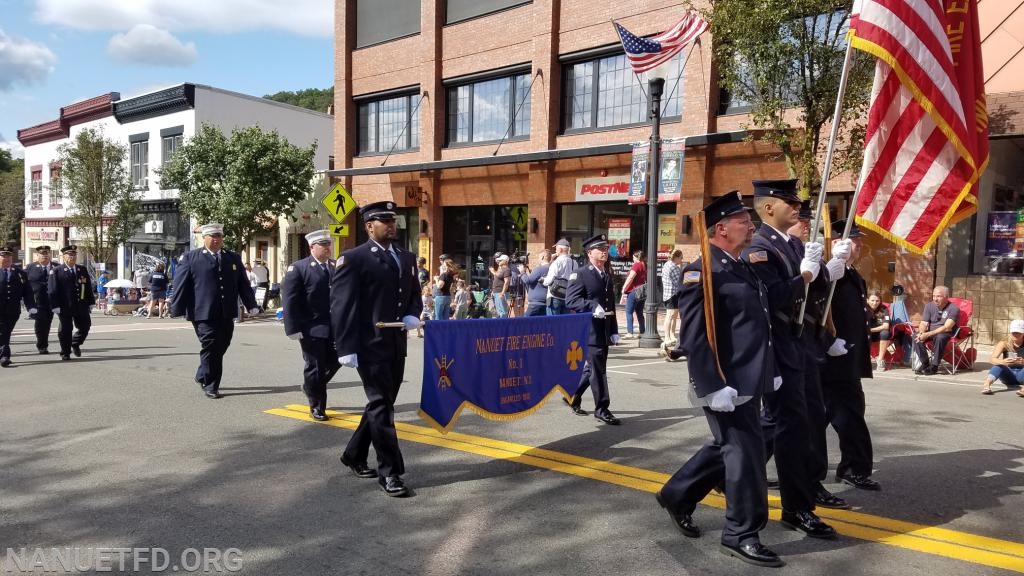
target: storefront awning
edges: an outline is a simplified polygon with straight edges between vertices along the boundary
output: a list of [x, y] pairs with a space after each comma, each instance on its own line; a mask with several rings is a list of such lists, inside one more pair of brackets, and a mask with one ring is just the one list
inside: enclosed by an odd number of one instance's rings
[[[580, 148], [560, 149], [496, 156], [492, 156], [403, 164], [340, 169], [328, 171], [327, 175], [333, 178], [340, 177], [415, 172], [427, 172], [448, 169], [546, 161], [627, 153], [631, 152], [633, 148], [632, 142]], [[686, 148], [741, 142], [748, 138], [749, 132], [745, 130], [731, 132], [715, 133], [685, 137]]]

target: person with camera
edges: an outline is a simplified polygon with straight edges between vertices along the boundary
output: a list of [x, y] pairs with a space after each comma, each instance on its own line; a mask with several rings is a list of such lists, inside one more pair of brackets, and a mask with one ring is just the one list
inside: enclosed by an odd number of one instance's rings
[[543, 285], [548, 288], [547, 301], [547, 315], [552, 316], [567, 313], [566, 300], [566, 290], [568, 286], [569, 278], [577, 269], [577, 262], [570, 256], [570, 245], [567, 239], [561, 238], [553, 247], [555, 251], [553, 260], [543, 281]]

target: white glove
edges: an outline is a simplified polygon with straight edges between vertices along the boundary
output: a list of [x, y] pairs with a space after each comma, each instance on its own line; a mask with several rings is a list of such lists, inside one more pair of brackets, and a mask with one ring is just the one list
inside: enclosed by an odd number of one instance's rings
[[401, 318], [406, 331], [413, 330], [419, 328], [423, 326], [423, 322], [418, 318], [412, 315], [408, 315]]
[[291, 339], [294, 340], [302, 340], [303, 336], [301, 332], [296, 333], [286, 335]]
[[38, 313], [38, 309], [36, 308], [32, 308], [28, 310], [28, 312], [30, 315], [34, 315]]
[[259, 307], [255, 307], [248, 310], [248, 314], [254, 316], [260, 314], [261, 310]]
[[846, 341], [841, 338], [836, 338], [835, 340], [827, 351], [828, 356], [836, 357], [841, 356], [847, 354]]
[[338, 359], [340, 364], [345, 367], [356, 368], [358, 367], [358, 360], [356, 354], [349, 354]]
[[51, 309], [54, 314], [60, 314], [60, 310], [62, 310], [58, 307], [55, 307]]
[[599, 319], [604, 319], [606, 316], [606, 312], [602, 306], [598, 305], [595, 309], [593, 313], [593, 317]]
[[783, 381], [782, 377], [780, 376], [775, 376], [773, 380], [773, 387], [774, 391], [778, 391], [782, 385]]
[[610, 341], [612, 345], [617, 345], [621, 342], [621, 338], [619, 334], [612, 334], [610, 337]]
[[734, 399], [738, 396], [738, 392], [733, 388], [729, 386], [728, 385], [710, 395], [709, 406], [711, 410], [719, 412], [733, 412], [735, 408]]
[[813, 282], [817, 277], [820, 272], [820, 258], [812, 258], [809, 256], [805, 256], [801, 262], [800, 269], [801, 274], [808, 271], [811, 275], [811, 281]]
[[821, 260], [823, 255], [823, 245], [818, 242], [807, 242], [805, 245], [805, 258], [808, 258], [817, 261]]
[[832, 252], [833, 258], [840, 258], [849, 263], [850, 258], [852, 255], [852, 241], [848, 239], [844, 240], [833, 241]]
[[845, 275], [846, 262], [844, 259], [837, 257], [833, 257], [830, 261], [826, 263], [826, 269], [829, 275], [829, 280], [833, 282], [837, 281]]

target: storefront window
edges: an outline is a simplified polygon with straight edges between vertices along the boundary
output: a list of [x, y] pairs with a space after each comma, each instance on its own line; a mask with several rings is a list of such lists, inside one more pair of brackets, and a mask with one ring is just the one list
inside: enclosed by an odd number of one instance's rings
[[441, 252], [449, 254], [464, 271], [464, 277], [483, 288], [490, 287], [489, 268], [493, 262], [493, 256], [497, 251], [514, 256], [525, 255], [526, 243], [527, 209], [525, 205], [502, 206], [449, 207], [444, 210], [444, 239]]
[[990, 140], [990, 161], [979, 186], [978, 212], [975, 218], [975, 229], [972, 272], [976, 274], [1017, 276], [1024, 275], [1024, 166], [1020, 162], [1020, 149], [1024, 141], [1020, 138]]

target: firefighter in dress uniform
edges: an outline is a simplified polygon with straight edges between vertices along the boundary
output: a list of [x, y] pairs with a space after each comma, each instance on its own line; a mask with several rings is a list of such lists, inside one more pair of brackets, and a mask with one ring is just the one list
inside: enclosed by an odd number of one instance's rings
[[259, 314], [253, 290], [248, 280], [241, 258], [237, 253], [223, 249], [224, 236], [223, 225], [215, 222], [201, 226], [204, 247], [190, 251], [181, 256], [174, 277], [174, 289], [170, 304], [171, 317], [185, 316], [192, 323], [200, 344], [200, 362], [194, 379], [202, 388], [207, 398], [215, 399], [223, 397], [219, 392], [223, 371], [223, 358], [231, 342], [234, 326], [239, 310], [238, 304], [239, 298], [251, 315]]
[[[331, 280], [331, 325], [340, 365], [357, 369], [368, 401], [358, 426], [341, 456], [341, 462], [360, 478], [376, 478], [387, 496], [404, 497], [410, 493], [401, 476], [405, 471], [394, 422], [394, 405], [403, 378], [407, 351], [407, 331], [422, 327], [420, 316], [423, 308], [415, 256], [398, 245], [395, 206], [394, 202], [379, 202], [363, 206], [359, 212], [369, 238], [367, 242], [341, 254]], [[371, 444], [377, 455], [377, 470], [370, 469], [366, 463]], [[378, 326], [380, 322], [399, 326]]]
[[51, 269], [48, 276], [48, 296], [53, 313], [59, 317], [59, 330], [58, 335], [61, 359], [65, 361], [69, 360], [72, 352], [76, 358], [81, 356], [81, 347], [87, 337], [91, 327], [91, 310], [95, 302], [92, 280], [85, 267], [77, 264], [77, 245], [68, 245], [61, 249], [63, 264]]
[[40, 246], [35, 249], [37, 261], [32, 263], [26, 267], [26, 271], [36, 304], [37, 312], [31, 316], [34, 321], [34, 329], [36, 337], [36, 345], [38, 353], [42, 355], [48, 354], [48, 340], [54, 314], [50, 304], [48, 293], [48, 280], [49, 272], [56, 266], [51, 261], [51, 250], [49, 246]]
[[593, 317], [587, 349], [587, 359], [582, 373], [579, 387], [571, 400], [564, 399], [576, 415], [587, 415], [581, 406], [581, 398], [589, 386], [592, 390], [595, 403], [594, 417], [602, 422], [611, 425], [620, 425], [620, 420], [609, 411], [610, 400], [607, 377], [607, 362], [609, 345], [617, 345], [620, 340], [615, 312], [615, 298], [611, 275], [607, 267], [609, 249], [606, 236], [600, 233], [585, 240], [582, 246], [590, 262], [570, 275], [566, 296], [566, 306], [570, 311], [591, 313]]
[[12, 364], [11, 360], [10, 337], [20, 316], [21, 304], [24, 303], [25, 308], [31, 316], [37, 313], [36, 304], [26, 272], [13, 264], [15, 249], [11, 247], [2, 247], [0, 251], [0, 367], [6, 368]]
[[303, 383], [302, 388], [308, 399], [312, 419], [326, 422], [327, 384], [340, 368], [331, 333], [330, 318], [330, 277], [336, 262], [330, 258], [333, 242], [328, 230], [318, 230], [305, 235], [311, 255], [287, 267], [281, 290], [285, 332], [288, 337], [299, 342], [304, 360]]

